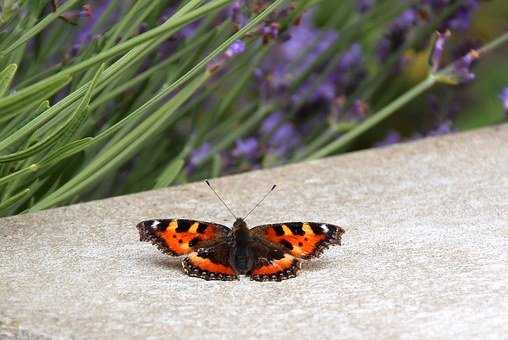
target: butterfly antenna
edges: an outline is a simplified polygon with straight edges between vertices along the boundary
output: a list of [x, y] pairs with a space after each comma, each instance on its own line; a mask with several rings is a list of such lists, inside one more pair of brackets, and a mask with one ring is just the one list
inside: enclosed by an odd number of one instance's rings
[[244, 220], [261, 204], [276, 187], [275, 183], [271, 188], [263, 197], [247, 214], [243, 219]]
[[235, 215], [225, 202], [217, 192], [211, 185], [209, 181], [207, 180], [205, 180], [205, 182], [208, 186], [215, 194], [217, 197], [227, 209], [236, 220], [238, 218]]

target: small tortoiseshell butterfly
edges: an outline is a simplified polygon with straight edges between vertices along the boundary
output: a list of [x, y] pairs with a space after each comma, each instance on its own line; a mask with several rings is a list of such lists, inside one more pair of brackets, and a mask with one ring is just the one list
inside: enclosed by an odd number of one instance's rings
[[[248, 215], [276, 188], [275, 184], [271, 189], [244, 218], [236, 218], [232, 229], [220, 224], [184, 219], [167, 219], [143, 221], [137, 225], [140, 235], [140, 241], [150, 241], [164, 253], [174, 256], [189, 255], [182, 260], [183, 271], [190, 276], [197, 277], [207, 280], [237, 280], [240, 275], [248, 275], [252, 280], [261, 281], [279, 281], [295, 277], [300, 267], [300, 259], [309, 259], [319, 256], [329, 245], [341, 245], [341, 236], [345, 231], [339, 226], [324, 223], [306, 222], [293, 222], [262, 225], [249, 229], [245, 221]], [[205, 181], [230, 212], [234, 215], [207, 180]]]

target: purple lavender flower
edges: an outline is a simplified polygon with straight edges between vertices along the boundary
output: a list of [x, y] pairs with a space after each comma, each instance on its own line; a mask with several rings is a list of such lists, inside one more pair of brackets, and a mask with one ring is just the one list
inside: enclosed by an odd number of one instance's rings
[[366, 75], [366, 68], [365, 70], [362, 48], [360, 44], [354, 43], [349, 50], [344, 53], [340, 61], [336, 72], [332, 76], [336, 88], [336, 92], [340, 95], [351, 95]]
[[445, 121], [440, 123], [436, 128], [432, 130], [427, 133], [427, 136], [438, 136], [442, 135], [447, 134], [453, 131], [452, 124], [453, 123], [449, 120], [447, 120]]
[[417, 13], [415, 9], [408, 9], [395, 19], [390, 28], [388, 32], [379, 43], [377, 47], [378, 56], [380, 60], [384, 61], [391, 53], [400, 49], [405, 42], [410, 29], [418, 24], [418, 17]]
[[209, 154], [212, 148], [211, 144], [209, 143], [204, 143], [198, 148], [192, 151], [190, 157], [188, 166], [190, 172], [191, 171], [197, 167]]
[[508, 87], [504, 87], [506, 88], [503, 88], [499, 97], [502, 102], [505, 113], [507, 118], [508, 118]]
[[298, 132], [293, 124], [288, 122], [280, 126], [273, 134], [269, 142], [269, 153], [274, 154], [279, 157], [283, 157], [299, 145], [301, 139]]
[[77, 36], [74, 46], [79, 46], [79, 49], [90, 41], [92, 36], [93, 29], [96, 23], [108, 6], [109, 6], [110, 0], [101, 0], [97, 6], [93, 8], [93, 14], [88, 22], [82, 27]]
[[383, 140], [380, 141], [375, 144], [376, 147], [383, 147], [398, 143], [402, 140], [400, 133], [394, 130], [391, 131], [390, 130]]
[[238, 28], [240, 28], [244, 26], [248, 20], [248, 18], [244, 15], [242, 11], [242, 7], [246, 4], [244, 0], [236, 0], [229, 8], [229, 15], [234, 25]]
[[266, 135], [271, 134], [277, 126], [279, 126], [282, 122], [284, 118], [284, 113], [280, 111], [278, 111], [271, 114], [266, 118], [265, 119], [261, 125], [260, 132]]
[[472, 50], [464, 56], [458, 60], [453, 64], [452, 80], [458, 83], [465, 83], [471, 81], [475, 79], [475, 74], [471, 70], [473, 62], [479, 58], [479, 52], [476, 50]]
[[231, 58], [232, 58], [237, 55], [241, 54], [245, 51], [246, 47], [245, 43], [241, 40], [237, 40], [227, 49], [225, 53], [224, 53], [226, 57]]
[[478, 0], [468, 0], [461, 6], [458, 9], [448, 20], [445, 24], [446, 24], [449, 29], [457, 31], [466, 31], [470, 26], [473, 12], [478, 9], [479, 5]]
[[343, 71], [346, 71], [351, 68], [355, 67], [363, 62], [363, 58], [362, 49], [361, 45], [357, 43], [354, 43], [351, 47], [342, 57], [339, 63], [339, 69]]
[[365, 13], [369, 11], [374, 5], [375, 4], [375, 0], [358, 0], [357, 3], [356, 7], [359, 12], [361, 13]]
[[260, 29], [260, 31], [264, 43], [268, 43], [270, 41], [275, 39], [279, 36], [280, 28], [279, 23], [275, 22], [270, 23], [266, 24]]
[[258, 155], [259, 149], [259, 144], [256, 138], [252, 137], [245, 139], [240, 139], [236, 141], [236, 145], [232, 152], [233, 156], [238, 157], [243, 157], [249, 159], [256, 159]]
[[441, 63], [445, 45], [446, 41], [446, 40], [451, 34], [452, 33], [448, 30], [447, 29], [444, 33], [438, 32], [437, 33], [438, 36], [434, 45], [430, 60], [432, 68], [433, 73], [437, 72], [439, 68]]

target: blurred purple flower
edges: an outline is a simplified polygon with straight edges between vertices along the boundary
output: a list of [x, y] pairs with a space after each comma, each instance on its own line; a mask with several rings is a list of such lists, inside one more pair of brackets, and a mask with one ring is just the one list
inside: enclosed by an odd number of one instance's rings
[[508, 119], [508, 87], [504, 87], [506, 88], [503, 88], [499, 97], [502, 102], [505, 113]]
[[446, 121], [440, 123], [436, 128], [432, 130], [427, 133], [427, 136], [438, 136], [442, 135], [447, 134], [453, 131], [452, 127], [452, 123], [450, 120], [446, 120]]
[[207, 142], [207, 143], [202, 144], [199, 148], [193, 150], [191, 153], [188, 166], [189, 170], [191, 171], [202, 161], [208, 156], [212, 148], [211, 144]]
[[92, 36], [93, 29], [98, 20], [102, 15], [109, 5], [112, 0], [102, 0], [98, 1], [97, 5], [90, 9], [93, 13], [93, 14], [86, 24], [81, 27], [75, 41], [74, 48], [81, 49], [83, 45], [87, 44], [91, 40]]
[[460, 6], [454, 14], [447, 20], [446, 24], [449, 29], [457, 31], [465, 31], [469, 28], [471, 24], [472, 14], [475, 10], [477, 10], [479, 6], [479, 2], [476, 0], [467, 0]]
[[244, 14], [242, 11], [242, 8], [245, 4], [245, 0], [236, 0], [229, 8], [229, 15], [234, 25], [238, 28], [240, 28], [244, 26], [248, 20], [248, 19]]
[[337, 94], [346, 96], [352, 93], [366, 76], [366, 72], [361, 44], [355, 43], [343, 55], [340, 61], [336, 72], [332, 76], [336, 89]]
[[260, 32], [263, 39], [263, 42], [266, 43], [277, 38], [279, 35], [280, 27], [278, 23], [276, 22], [271, 22], [273, 23], [268, 23], [261, 27]]
[[260, 132], [266, 135], [271, 134], [277, 126], [279, 126], [282, 122], [284, 118], [284, 113], [280, 111], [278, 111], [271, 114], [263, 121], [261, 125]]
[[375, 0], [358, 0], [356, 5], [357, 9], [360, 13], [364, 13], [369, 11], [373, 6], [375, 4]]
[[[304, 68], [311, 64], [314, 60], [332, 44], [337, 40], [338, 36], [337, 32], [333, 31], [328, 31], [318, 30], [313, 24], [313, 20], [312, 13], [307, 13], [303, 15], [299, 25], [292, 27], [289, 33], [291, 38], [283, 43], [280, 47], [282, 53], [285, 61], [294, 61], [305, 52], [307, 53], [299, 66], [299, 70]], [[308, 48], [312, 46], [312, 50]]]
[[479, 52], [476, 50], [472, 50], [454, 63], [453, 66], [452, 76], [457, 83], [465, 83], [471, 81], [475, 79], [475, 74], [471, 70], [473, 62], [479, 58]]
[[236, 141], [236, 145], [232, 152], [233, 156], [238, 157], [244, 157], [248, 159], [256, 159], [258, 155], [259, 148], [259, 144], [256, 138], [252, 137], [245, 139], [240, 139]]
[[444, 31], [446, 32], [437, 32], [437, 38], [435, 42], [431, 56], [431, 60], [430, 58], [433, 73], [437, 72], [439, 68], [441, 63], [445, 45], [446, 41], [446, 40], [451, 34], [452, 33], [448, 30]]
[[356, 43], [354, 43], [349, 50], [345, 53], [343, 55], [339, 63], [339, 69], [343, 71], [346, 71], [351, 68], [361, 64], [363, 63], [363, 59], [362, 48], [360, 44]]
[[293, 124], [288, 122], [280, 126], [273, 134], [269, 142], [269, 152], [274, 154], [279, 157], [283, 157], [295, 148], [300, 142], [300, 137], [298, 132]]
[[398, 17], [394, 21], [391, 25], [388, 32], [381, 40], [378, 44], [377, 49], [378, 56], [381, 61], [383, 61], [392, 53], [400, 49], [405, 42], [406, 42], [406, 38], [411, 28], [412, 28], [418, 24], [418, 17], [417, 13], [415, 9], [407, 9]]
[[384, 139], [376, 143], [375, 146], [379, 147], [383, 147], [398, 143], [402, 140], [400, 133], [394, 130], [388, 132]]
[[227, 49], [225, 53], [224, 53], [226, 57], [231, 58], [232, 58], [237, 55], [241, 54], [245, 51], [246, 47], [245, 43], [241, 40], [237, 40]]

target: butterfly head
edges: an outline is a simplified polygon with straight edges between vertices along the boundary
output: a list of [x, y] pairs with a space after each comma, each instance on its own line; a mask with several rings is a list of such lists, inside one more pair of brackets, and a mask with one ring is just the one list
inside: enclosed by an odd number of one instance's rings
[[247, 225], [244, 219], [242, 218], [237, 218], [234, 223], [233, 226], [233, 231], [235, 231], [241, 229], [248, 229]]

